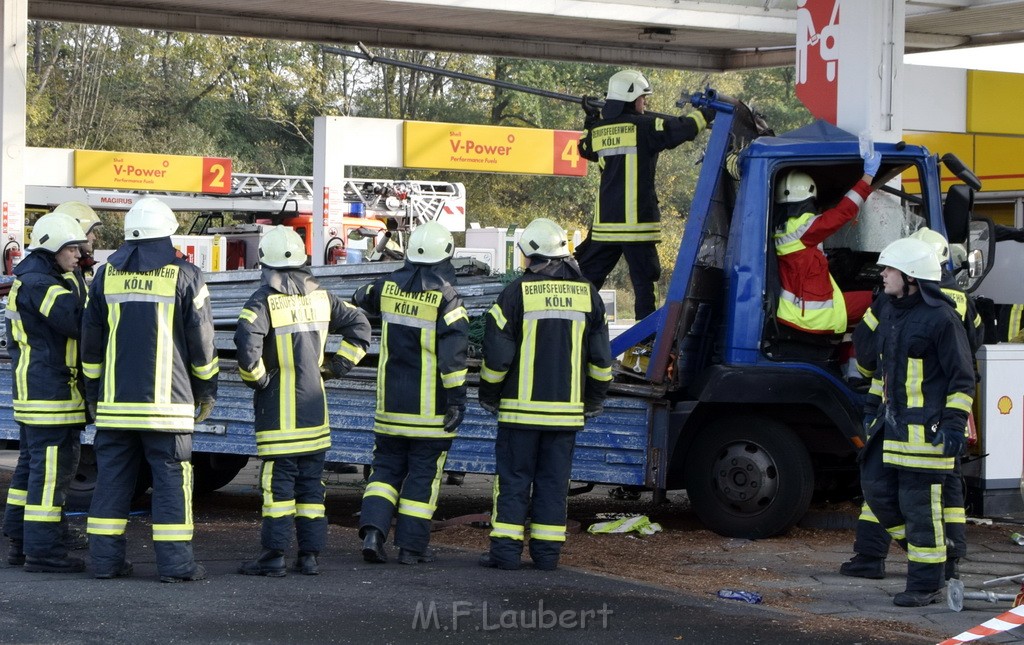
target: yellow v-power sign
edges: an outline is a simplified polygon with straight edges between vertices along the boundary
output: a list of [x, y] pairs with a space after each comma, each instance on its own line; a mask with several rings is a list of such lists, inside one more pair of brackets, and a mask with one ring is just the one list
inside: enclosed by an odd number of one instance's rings
[[227, 194], [231, 192], [231, 181], [232, 165], [231, 159], [154, 154], [74, 150], [74, 179], [76, 187], [103, 188], [134, 190]]
[[405, 167], [415, 168], [571, 176], [586, 176], [586, 159], [579, 156], [577, 145], [580, 132], [508, 127], [405, 121], [404, 126], [403, 149]]

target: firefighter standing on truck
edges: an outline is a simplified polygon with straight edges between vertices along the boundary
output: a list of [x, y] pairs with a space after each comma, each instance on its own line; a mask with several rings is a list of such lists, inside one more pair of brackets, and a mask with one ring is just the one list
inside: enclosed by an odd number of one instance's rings
[[81, 432], [86, 424], [86, 407], [81, 389], [78, 344], [82, 314], [85, 303], [84, 283], [75, 272], [79, 259], [79, 246], [87, 239], [78, 222], [68, 215], [55, 212], [42, 216], [32, 228], [30, 254], [13, 269], [16, 277], [9, 294], [6, 315], [7, 334], [13, 367], [12, 393], [14, 416], [20, 427], [20, 452], [7, 497], [3, 529], [11, 541], [7, 562], [31, 572], [78, 572], [84, 570], [84, 560], [70, 556], [63, 536], [65, 521], [63, 509], [67, 491], [76, 464]]
[[883, 527], [908, 552], [907, 588], [893, 597], [894, 605], [915, 607], [928, 605], [941, 599], [947, 554], [942, 508], [942, 487], [966, 445], [966, 426], [976, 384], [968, 339], [951, 300], [940, 290], [941, 269], [931, 245], [919, 239], [905, 238], [888, 245], [879, 256], [885, 294], [890, 297], [877, 313], [876, 348], [878, 369], [873, 376], [870, 395], [865, 402], [865, 431], [868, 439], [861, 457], [862, 485], [865, 501]]
[[565, 231], [550, 219], [537, 218], [525, 228], [519, 246], [530, 262], [524, 275], [506, 287], [487, 314], [480, 379], [479, 402], [484, 409], [497, 415], [496, 470], [489, 551], [481, 556], [480, 566], [512, 570], [520, 568], [527, 518], [531, 520], [529, 550], [536, 569], [555, 570], [566, 535], [566, 502], [576, 434], [584, 426], [584, 419], [600, 415], [611, 379], [612, 359], [604, 307], [596, 288], [583, 278], [576, 262], [570, 257]]
[[620, 258], [625, 256], [635, 297], [635, 318], [641, 321], [656, 310], [656, 284], [662, 272], [656, 245], [661, 239], [660, 213], [655, 183], [656, 166], [660, 152], [678, 147], [682, 143], [694, 140], [715, 117], [715, 109], [701, 108], [681, 117], [667, 119], [645, 114], [646, 97], [654, 92], [641, 72], [625, 69], [613, 75], [609, 80], [605, 103], [600, 114], [585, 101], [584, 108], [587, 112], [584, 133], [578, 145], [581, 156], [598, 164], [601, 173], [600, 189], [588, 238], [577, 248], [575, 256], [584, 277], [600, 289]]
[[431, 521], [437, 505], [440, 481], [449, 448], [465, 411], [468, 337], [468, 313], [454, 288], [455, 274], [450, 259], [455, 248], [451, 233], [437, 222], [426, 222], [410, 234], [404, 267], [356, 290], [352, 302], [381, 319], [381, 346], [378, 368], [372, 468], [363, 497], [359, 530], [364, 560], [374, 563], [387, 562], [385, 543], [397, 509], [394, 544], [399, 547], [398, 563], [413, 564], [434, 561], [433, 552], [428, 549]]
[[82, 328], [82, 354], [88, 404], [95, 412], [97, 430], [94, 443], [97, 466], [97, 480], [87, 524], [93, 573], [98, 579], [130, 575], [133, 566], [125, 559], [127, 522], [137, 474], [144, 459], [152, 471], [152, 513], [154, 549], [160, 581], [171, 583], [204, 579], [206, 569], [194, 560], [192, 549], [192, 434], [195, 422], [205, 420], [212, 411], [217, 391], [218, 366], [209, 293], [200, 270], [180, 257], [169, 239], [179, 225], [170, 207], [154, 197], [140, 199], [124, 216], [124, 243], [97, 272], [91, 287]]
[[[239, 574], [277, 577], [286, 575], [285, 552], [289, 547], [294, 526], [299, 549], [293, 570], [309, 576], [319, 574], [317, 557], [325, 546], [328, 527], [324, 504], [326, 489], [321, 478], [331, 438], [324, 379], [340, 378], [364, 357], [372, 336], [369, 323], [361, 311], [320, 287], [307, 267], [304, 242], [295, 230], [279, 225], [264, 235], [258, 247], [262, 268], [262, 284], [242, 308], [234, 337], [239, 372], [244, 384], [254, 389], [255, 429], [258, 454], [263, 460], [259, 479], [263, 496], [261, 542], [263, 550], [258, 559], [241, 564]], [[340, 349], [325, 360], [324, 352], [329, 332], [342, 334]]]
[[[840, 566], [841, 575], [871, 579], [885, 578], [885, 561], [890, 549], [891, 536], [882, 528], [869, 506], [865, 502], [858, 520], [854, 545], [855, 556]], [[931, 245], [942, 267], [941, 290], [950, 298], [966, 332], [973, 362], [984, 335], [984, 326], [971, 298], [960, 289], [953, 276], [946, 268], [950, 255], [950, 250], [945, 236], [924, 226], [909, 237], [925, 241]], [[956, 458], [953, 471], [943, 482], [943, 517], [948, 545], [944, 580], [959, 578], [958, 561], [967, 554], [965, 497], [959, 458]], [[853, 337], [858, 358], [858, 369], [869, 378], [877, 367], [876, 336], [874, 332], [878, 325], [878, 312], [888, 305], [889, 296], [883, 293], [878, 296], [864, 316], [863, 323], [856, 328]], [[869, 393], [877, 405], [880, 392]], [[875, 452], [872, 456], [880, 459], [881, 452]]]

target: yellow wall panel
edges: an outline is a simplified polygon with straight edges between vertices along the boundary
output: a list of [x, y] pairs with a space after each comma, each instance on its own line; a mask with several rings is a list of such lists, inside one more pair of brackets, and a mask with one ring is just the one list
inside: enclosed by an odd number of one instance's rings
[[1009, 134], [1024, 135], [1024, 120], [1020, 116], [1020, 107], [1024, 102], [1024, 75], [1011, 73], [974, 70], [969, 70], [967, 76], [967, 131], [978, 133]]
[[972, 168], [982, 181], [982, 191], [999, 191], [1024, 190], [1024, 137], [977, 135], [975, 139], [975, 161]]
[[[925, 146], [932, 153], [941, 156], [947, 153], [953, 153], [965, 164], [970, 168], [974, 167], [975, 162], [974, 145], [974, 136], [966, 134], [934, 132], [905, 132], [904, 140], [909, 144]], [[916, 170], [909, 170], [902, 175], [902, 181], [912, 192], [920, 189], [918, 176]], [[943, 190], [956, 179], [941, 163]]]

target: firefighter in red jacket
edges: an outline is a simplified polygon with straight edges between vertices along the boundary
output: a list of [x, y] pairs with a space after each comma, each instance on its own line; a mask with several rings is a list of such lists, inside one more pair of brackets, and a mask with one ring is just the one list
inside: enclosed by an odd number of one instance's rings
[[6, 322], [13, 368], [13, 398], [14, 417], [21, 427], [19, 460], [8, 493], [3, 529], [12, 542], [7, 562], [31, 572], [75, 572], [84, 570], [84, 560], [69, 556], [63, 536], [63, 506], [79, 449], [80, 434], [86, 423], [86, 408], [81, 388], [78, 346], [81, 319], [85, 301], [84, 284], [75, 271], [79, 258], [79, 245], [85, 242], [85, 235], [75, 218], [54, 212], [41, 217], [33, 227], [30, 254], [14, 269], [15, 280], [8, 297]]
[[600, 415], [611, 379], [612, 359], [604, 307], [595, 286], [583, 278], [575, 261], [570, 258], [565, 231], [550, 219], [538, 218], [525, 228], [519, 246], [530, 262], [524, 275], [507, 286], [487, 314], [478, 400], [484, 409], [497, 414], [496, 473], [489, 551], [480, 558], [480, 566], [512, 570], [520, 568], [528, 515], [530, 522], [529, 553], [536, 569], [555, 570], [566, 535], [566, 500], [577, 431], [584, 429], [584, 419]]
[[[238, 573], [275, 577], [286, 576], [285, 551], [289, 548], [293, 526], [298, 540], [298, 556], [292, 569], [306, 575], [319, 574], [317, 557], [326, 544], [327, 526], [324, 503], [326, 488], [321, 480], [326, 453], [332, 443], [323, 378], [340, 378], [364, 357], [370, 341], [370, 326], [363, 312], [320, 287], [306, 266], [305, 244], [295, 230], [279, 225], [261, 238], [259, 249], [263, 278], [261, 286], [249, 299], [240, 313], [234, 338], [239, 371], [243, 383], [255, 390], [254, 398], [257, 453], [263, 460], [260, 478], [263, 499], [261, 540], [263, 551], [257, 559], [242, 564]], [[323, 362], [328, 333], [341, 333], [340, 349]]]
[[871, 182], [880, 167], [881, 153], [874, 152], [864, 161], [864, 175], [846, 194], [838, 205], [819, 214], [816, 205], [816, 184], [809, 174], [799, 170], [791, 170], [780, 177], [775, 188], [774, 243], [778, 258], [781, 287], [777, 315], [779, 323], [805, 332], [821, 334], [843, 334], [850, 325], [861, 319], [871, 302], [871, 291], [841, 292], [829, 271], [828, 261], [820, 246], [824, 240], [855, 218], [871, 190]]
[[434, 221], [416, 227], [409, 239], [404, 267], [357, 290], [352, 300], [368, 312], [381, 317], [381, 347], [378, 371], [372, 468], [362, 502], [360, 530], [364, 560], [379, 564], [388, 560], [384, 545], [396, 512], [394, 544], [399, 547], [398, 563], [411, 564], [434, 561], [434, 554], [428, 549], [431, 519], [436, 508], [440, 480], [449, 448], [465, 411], [468, 335], [468, 314], [453, 286], [455, 275], [450, 259], [455, 248], [451, 233]]
[[169, 239], [179, 226], [172, 210], [157, 198], [144, 197], [129, 209], [124, 221], [124, 243], [97, 272], [91, 286], [82, 326], [82, 355], [88, 405], [94, 410], [97, 430], [94, 443], [97, 466], [97, 480], [87, 524], [94, 577], [108, 579], [132, 574], [132, 564], [125, 559], [127, 522], [137, 474], [143, 460], [149, 464], [153, 479], [152, 530], [159, 580], [170, 583], [205, 579], [205, 567], [195, 562], [192, 549], [192, 435], [195, 422], [205, 420], [214, 408], [219, 370], [209, 293], [200, 270], [180, 257]]

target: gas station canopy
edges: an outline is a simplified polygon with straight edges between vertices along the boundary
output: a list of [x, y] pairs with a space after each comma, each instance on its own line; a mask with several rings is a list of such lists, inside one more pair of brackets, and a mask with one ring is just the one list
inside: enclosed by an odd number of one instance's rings
[[[29, 19], [127, 26], [163, 30], [321, 42], [343, 46], [363, 42], [369, 47], [387, 47], [600, 63], [714, 71], [793, 64], [798, 10], [805, 0], [518, 0], [511, 2], [492, 0], [208, 0], [27, 0]], [[1024, 42], [1024, 0], [906, 0], [906, 53]], [[858, 11], [859, 1], [844, 0], [843, 10]]]

